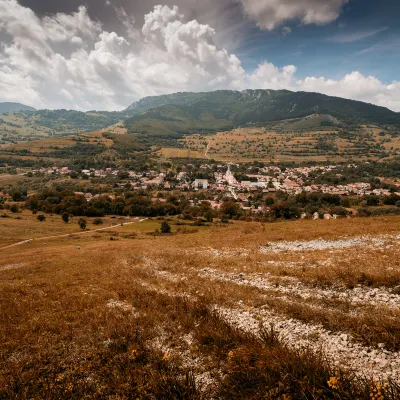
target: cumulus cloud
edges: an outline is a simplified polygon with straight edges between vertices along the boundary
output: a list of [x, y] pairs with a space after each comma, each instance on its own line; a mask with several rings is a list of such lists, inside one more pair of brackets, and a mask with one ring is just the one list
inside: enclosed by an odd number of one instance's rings
[[365, 76], [359, 72], [355, 71], [346, 75], [340, 80], [327, 79], [323, 77], [308, 77], [303, 80], [296, 81], [296, 90], [299, 90], [323, 93], [329, 95], [341, 97], [368, 102], [387, 107], [396, 111], [400, 111], [400, 81], [395, 81], [389, 84], [384, 83], [375, 77], [371, 76]]
[[335, 20], [339, 17], [342, 7], [350, 0], [241, 0], [244, 10], [248, 17], [255, 21], [261, 29], [272, 30], [287, 21], [300, 19], [305, 24], [324, 24], [329, 23]]
[[[133, 29], [134, 20], [122, 9], [117, 9], [118, 17], [126, 22], [126, 38], [112, 32], [102, 31], [100, 23], [90, 19], [85, 6], [71, 14], [58, 14], [40, 19], [28, 8], [22, 6], [15, 0], [5, 0], [0, 3], [0, 30], [12, 36], [12, 42], [1, 49], [0, 56], [0, 99], [5, 100], [22, 100], [40, 107], [71, 107], [81, 109], [120, 109], [136, 99], [148, 95], [154, 95], [182, 90], [210, 90], [220, 88], [241, 89], [244, 85], [245, 73], [238, 58], [212, 43], [215, 32], [210, 26], [200, 24], [195, 20], [186, 22], [177, 7], [157, 6], [147, 15], [141, 32]], [[61, 42], [68, 43], [68, 47], [57, 47]], [[140, 35], [139, 41], [131, 39], [136, 35]], [[21, 90], [27, 93], [21, 97]]]
[[281, 89], [313, 91], [375, 103], [400, 111], [400, 82], [385, 84], [376, 78], [364, 76], [358, 72], [351, 73], [338, 80], [321, 77], [310, 77], [300, 80], [296, 77], [297, 71], [294, 65], [278, 67], [266, 61], [261, 63], [254, 71], [246, 72], [237, 56], [214, 44], [215, 31], [210, 25], [200, 23], [195, 19], [187, 21], [178, 7], [157, 6], [145, 16], [143, 25], [138, 27], [133, 17], [120, 8], [110, 7], [120, 20], [125, 30], [124, 34], [105, 31], [100, 22], [91, 19], [85, 7], [81, 7], [75, 12], [68, 14], [61, 13], [41, 18], [28, 8], [22, 6], [15, 0], [1, 0], [0, 5], [0, 33], [5, 33], [10, 40], [0, 45], [0, 101], [17, 101], [40, 108], [62, 108], [111, 110], [122, 109], [141, 97], [181, 91], [205, 91], [219, 89], [229, 89], [242, 90], [248, 88]]
[[249, 83], [251, 88], [270, 89], [277, 90], [281, 89], [285, 89], [294, 88], [295, 84], [294, 78], [295, 80], [296, 67], [292, 65], [285, 66], [281, 69], [273, 65], [272, 63], [264, 62], [258, 66], [258, 67], [248, 78]]

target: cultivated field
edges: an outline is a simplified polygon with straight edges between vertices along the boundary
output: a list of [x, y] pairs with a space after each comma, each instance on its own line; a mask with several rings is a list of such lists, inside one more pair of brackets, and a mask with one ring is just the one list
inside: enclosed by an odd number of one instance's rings
[[[400, 395], [400, 217], [326, 221], [302, 221], [267, 224], [236, 222], [232, 224], [215, 224], [198, 232], [182, 229], [174, 235], [154, 236], [146, 234], [159, 226], [160, 221], [151, 220], [113, 229], [114, 240], [110, 240], [110, 233], [59, 238], [3, 249], [0, 264], [0, 333], [0, 398], [221, 399], [398, 399]], [[122, 235], [134, 231], [135, 235]]]
[[78, 136], [73, 136], [35, 140], [25, 142], [21, 142], [15, 145], [8, 145], [5, 149], [9, 151], [12, 150], [22, 150], [26, 149], [33, 153], [42, 153], [53, 152], [56, 150], [64, 148], [71, 147], [79, 143], [83, 143], [91, 145], [102, 144], [108, 147], [112, 147], [113, 141], [109, 139], [103, 138], [103, 132], [99, 131], [94, 132], [82, 134]]
[[[188, 149], [197, 151], [207, 158], [223, 161], [247, 162], [256, 161], [293, 161], [297, 162], [310, 161], [322, 162], [326, 161], [341, 162], [349, 160], [381, 159], [383, 152], [390, 152], [392, 158], [400, 148], [400, 137], [393, 137], [381, 128], [361, 126], [356, 131], [344, 132], [334, 128], [301, 130], [290, 129], [290, 124], [282, 122], [273, 129], [259, 128], [240, 128], [226, 132], [219, 132], [214, 135], [202, 135], [196, 134], [188, 136], [181, 143]], [[172, 158], [177, 157], [170, 151], [167, 155]]]

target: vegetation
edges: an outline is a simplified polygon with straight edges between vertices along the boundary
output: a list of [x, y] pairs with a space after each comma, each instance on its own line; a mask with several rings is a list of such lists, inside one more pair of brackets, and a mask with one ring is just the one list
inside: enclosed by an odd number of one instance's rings
[[[143, 232], [132, 240], [121, 236], [135, 225], [118, 228], [120, 241], [112, 241], [98, 233], [48, 239], [45, 247], [40, 240], [10, 248], [2, 254], [0, 290], [0, 335], [7, 339], [0, 342], [0, 398], [97, 398], [124, 397], [149, 399], [257, 399], [274, 398], [369, 399], [375, 397], [396, 400], [400, 394], [398, 382], [380, 379], [382, 371], [390, 371], [377, 361], [384, 353], [390, 362], [400, 342], [398, 310], [389, 308], [375, 296], [356, 303], [358, 292], [376, 293], [375, 288], [388, 293], [400, 283], [399, 264], [399, 247], [389, 237], [384, 248], [373, 246], [353, 247], [347, 252], [337, 248], [315, 251], [300, 249], [279, 254], [260, 249], [274, 248], [277, 243], [299, 240], [308, 243], [323, 238], [334, 243], [344, 237], [396, 235], [400, 226], [400, 217], [366, 220], [280, 222], [268, 228], [259, 223], [236, 222], [225, 225], [218, 224], [191, 234], [149, 236]], [[19, 221], [9, 218], [1, 221], [9, 227]], [[68, 231], [70, 227], [57, 218], [59, 226]], [[338, 340], [341, 344], [336, 352], [333, 344]], [[19, 223], [22, 231], [26, 225], [24, 221]], [[149, 232], [159, 223], [155, 220]]]
[[335, 125], [370, 123], [377, 124], [400, 125], [400, 115], [385, 108], [365, 103], [328, 96], [316, 93], [264, 90], [247, 90], [243, 92], [225, 91], [219, 91], [207, 93], [178, 93], [171, 95], [145, 98], [129, 107], [126, 111], [135, 114], [132, 118], [127, 119], [125, 123], [130, 133], [142, 133], [139, 139], [145, 143], [151, 140], [152, 144], [163, 146], [176, 145], [178, 139], [190, 133], [209, 133], [224, 130], [229, 130], [235, 127], [250, 125], [262, 126], [271, 122], [291, 119], [302, 118], [315, 114], [326, 115], [330, 118], [318, 122], [319, 126], [324, 122], [323, 129]]

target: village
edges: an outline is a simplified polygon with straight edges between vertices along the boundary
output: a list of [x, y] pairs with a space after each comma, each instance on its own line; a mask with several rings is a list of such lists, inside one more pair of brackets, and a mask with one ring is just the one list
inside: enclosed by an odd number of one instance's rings
[[[356, 182], [344, 184], [308, 184], [307, 180], [311, 173], [323, 175], [340, 167], [336, 165], [289, 168], [284, 169], [273, 165], [260, 168], [257, 174], [245, 174], [250, 180], [237, 180], [233, 168], [240, 169], [239, 164], [217, 165], [202, 164], [198, 167], [202, 175], [208, 175], [203, 179], [198, 178], [190, 179], [194, 174], [195, 165], [187, 164], [189, 171], [171, 172], [160, 172], [153, 170], [142, 172], [117, 170], [112, 168], [100, 169], [91, 168], [80, 171], [79, 175], [84, 179], [93, 178], [103, 179], [114, 178], [123, 187], [129, 183], [131, 190], [161, 189], [166, 190], [198, 191], [200, 190], [212, 193], [219, 192], [226, 193], [227, 197], [232, 197], [236, 200], [242, 200], [246, 197], [240, 194], [256, 192], [260, 190], [265, 194], [270, 193], [282, 192], [292, 195], [317, 192], [326, 193], [342, 196], [367, 196], [371, 195], [382, 196], [390, 196], [391, 190], [383, 188], [372, 188], [370, 183], [364, 182]], [[77, 177], [77, 173], [68, 167], [53, 167], [32, 170], [33, 174], [55, 175]], [[347, 168], [359, 168], [354, 164], [348, 164]], [[400, 183], [396, 183], [398, 187], [400, 192]], [[343, 175], [337, 174], [338, 178]], [[249, 166], [248, 170], [253, 169]]]

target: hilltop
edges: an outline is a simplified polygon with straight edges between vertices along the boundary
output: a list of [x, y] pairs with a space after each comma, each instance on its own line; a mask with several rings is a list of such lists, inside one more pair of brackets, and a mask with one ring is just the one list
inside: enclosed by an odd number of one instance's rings
[[152, 133], [157, 127], [157, 121], [163, 121], [164, 128], [178, 133], [183, 129], [197, 129], [205, 120], [209, 122], [205, 129], [212, 127], [216, 130], [227, 127], [233, 128], [250, 125], [260, 125], [271, 122], [304, 117], [315, 114], [328, 115], [345, 123], [400, 124], [400, 114], [383, 107], [357, 101], [308, 92], [293, 92], [286, 90], [246, 90], [241, 92], [237, 91], [221, 91], [202, 93], [179, 93], [154, 97], [147, 97], [131, 105], [125, 111], [134, 115], [125, 123], [140, 132]]
[[36, 109], [32, 107], [19, 103], [5, 102], [0, 102], [0, 114], [11, 112], [11, 113], [15, 112], [26, 111], [36, 111]]

